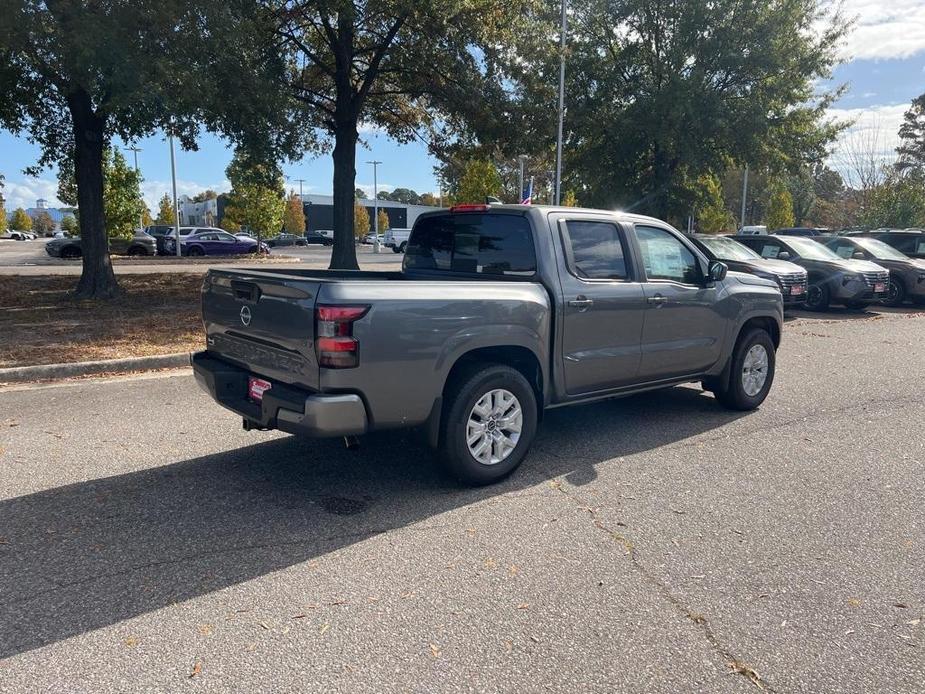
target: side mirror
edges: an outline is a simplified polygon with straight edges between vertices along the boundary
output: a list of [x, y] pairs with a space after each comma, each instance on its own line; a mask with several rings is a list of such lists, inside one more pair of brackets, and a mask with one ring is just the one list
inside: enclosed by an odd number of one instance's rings
[[788, 260], [792, 257], [788, 251], [782, 251], [778, 254], [777, 259], [782, 260]]
[[727, 277], [728, 267], [725, 263], [718, 261], [711, 261], [708, 268], [708, 277], [711, 282], [718, 282], [722, 281]]
[[863, 252], [859, 251], [855, 251], [852, 255], [852, 258], [861, 260], [865, 259], [865, 256]]

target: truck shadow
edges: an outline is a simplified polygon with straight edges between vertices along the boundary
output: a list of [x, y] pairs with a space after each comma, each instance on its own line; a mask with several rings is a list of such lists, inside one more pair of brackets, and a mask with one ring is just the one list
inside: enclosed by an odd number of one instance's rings
[[462, 488], [441, 474], [422, 438], [414, 432], [388, 432], [366, 437], [360, 451], [347, 451], [339, 440], [312, 441], [286, 437], [156, 468], [74, 484], [0, 502], [0, 625], [0, 660], [298, 564], [372, 537], [494, 496], [526, 489], [563, 475], [579, 486], [595, 479], [599, 465], [621, 465], [621, 457], [653, 450], [714, 429], [743, 415], [722, 410], [711, 397], [691, 387], [677, 389], [549, 412], [530, 456], [519, 471], [501, 484], [481, 489]]

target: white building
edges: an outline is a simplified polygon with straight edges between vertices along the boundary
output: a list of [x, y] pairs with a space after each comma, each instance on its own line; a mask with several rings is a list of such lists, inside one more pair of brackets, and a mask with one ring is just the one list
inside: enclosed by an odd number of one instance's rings
[[188, 196], [184, 195], [179, 197], [178, 201], [179, 217], [179, 222], [181, 226], [215, 226], [218, 221], [218, 203], [217, 199], [210, 199], [200, 202], [195, 202]]

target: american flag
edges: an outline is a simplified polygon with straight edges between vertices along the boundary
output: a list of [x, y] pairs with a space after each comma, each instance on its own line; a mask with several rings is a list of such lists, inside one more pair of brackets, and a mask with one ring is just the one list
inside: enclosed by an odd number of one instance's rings
[[526, 188], [522, 193], [522, 199], [520, 204], [525, 205], [532, 205], [532, 198], [533, 180], [532, 176], [528, 183]]

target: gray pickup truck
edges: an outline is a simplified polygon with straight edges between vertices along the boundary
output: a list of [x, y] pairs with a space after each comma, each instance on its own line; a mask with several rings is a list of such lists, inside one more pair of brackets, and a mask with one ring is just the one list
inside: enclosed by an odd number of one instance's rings
[[358, 435], [375, 430], [421, 426], [453, 475], [471, 484], [491, 483], [512, 472], [526, 456], [544, 409], [698, 381], [726, 407], [744, 410], [759, 407], [772, 385], [783, 314], [782, 297], [775, 283], [752, 275], [729, 272], [721, 262], [709, 262], [691, 242], [670, 225], [649, 217], [595, 210], [515, 205], [463, 205], [420, 216], [412, 230], [401, 272], [324, 271], [293, 269], [210, 270], [201, 289], [207, 349], [191, 357], [197, 381], [218, 403], [242, 416], [245, 429], [274, 429], [313, 437]]

